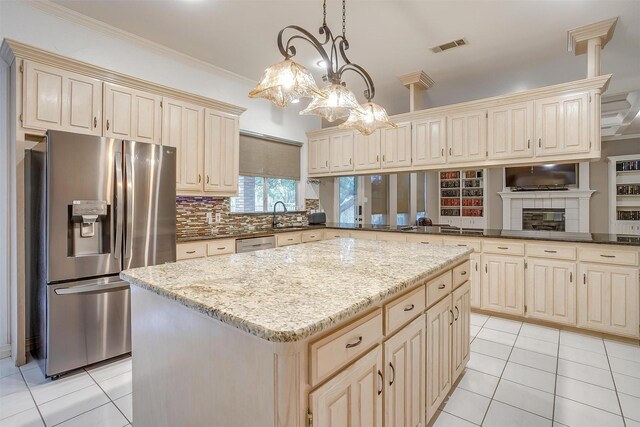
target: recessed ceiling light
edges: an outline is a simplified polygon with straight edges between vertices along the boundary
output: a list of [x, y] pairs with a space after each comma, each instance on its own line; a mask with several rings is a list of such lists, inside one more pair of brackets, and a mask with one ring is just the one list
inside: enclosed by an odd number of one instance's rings
[[326, 62], [324, 60], [320, 60], [316, 62], [317, 67], [324, 69], [326, 69]]

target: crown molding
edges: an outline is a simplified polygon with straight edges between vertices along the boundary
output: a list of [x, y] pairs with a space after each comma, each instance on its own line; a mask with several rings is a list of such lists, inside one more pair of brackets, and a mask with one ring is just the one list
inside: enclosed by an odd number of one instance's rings
[[111, 37], [126, 41], [144, 49], [163, 55], [168, 56], [178, 61], [188, 65], [211, 73], [220, 74], [226, 77], [230, 78], [254, 85], [255, 81], [249, 77], [238, 74], [202, 60], [168, 47], [144, 38], [82, 14], [47, 0], [34, 0], [27, 3], [28, 5], [40, 11], [75, 24], [77, 24]]
[[405, 74], [398, 77], [401, 81], [404, 86], [408, 88], [412, 84], [416, 85], [418, 89], [424, 90], [428, 89], [434, 85], [434, 80], [423, 71], [418, 71], [406, 74]]
[[69, 58], [10, 39], [4, 39], [0, 51], [3, 59], [9, 63], [16, 59], [23, 60], [30, 60], [97, 79], [106, 82], [124, 86], [186, 102], [193, 103], [223, 112], [238, 116], [244, 112], [246, 108], [230, 104], [195, 94], [151, 82], [87, 63]]
[[605, 20], [579, 27], [567, 31], [568, 52], [574, 52], [574, 55], [580, 55], [587, 52], [587, 45], [589, 40], [599, 38], [601, 41], [601, 48], [604, 48], [607, 43], [611, 40], [618, 18], [618, 17]]

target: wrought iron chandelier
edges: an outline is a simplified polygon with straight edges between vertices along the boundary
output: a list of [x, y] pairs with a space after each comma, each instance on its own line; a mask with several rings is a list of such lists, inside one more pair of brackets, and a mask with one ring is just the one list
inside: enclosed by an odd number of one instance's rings
[[[292, 25], [283, 28], [278, 35], [277, 42], [280, 53], [284, 56], [284, 60], [267, 68], [261, 81], [248, 95], [252, 98], [264, 98], [283, 108], [303, 98], [311, 98], [311, 103], [299, 114], [304, 115], [312, 114], [323, 117], [330, 122], [340, 119], [348, 119], [338, 127], [356, 129], [364, 135], [369, 135], [379, 128], [397, 127], [389, 118], [384, 108], [372, 102], [375, 95], [375, 87], [372, 79], [366, 70], [348, 59], [346, 52], [349, 48], [349, 43], [346, 37], [346, 0], [342, 0], [342, 34], [334, 37], [326, 22], [326, 0], [323, 0], [323, 23], [317, 32], [324, 37], [322, 41], [300, 26]], [[292, 60], [298, 51], [292, 43], [298, 40], [303, 40], [311, 44], [319, 53], [326, 68], [326, 73], [322, 78], [328, 85], [320, 89], [311, 74], [306, 68]], [[367, 103], [360, 105], [352, 91], [347, 88], [341, 77], [347, 71], [352, 71], [364, 80], [366, 87], [364, 93]], [[284, 34], [289, 30], [295, 33], [284, 42]]]

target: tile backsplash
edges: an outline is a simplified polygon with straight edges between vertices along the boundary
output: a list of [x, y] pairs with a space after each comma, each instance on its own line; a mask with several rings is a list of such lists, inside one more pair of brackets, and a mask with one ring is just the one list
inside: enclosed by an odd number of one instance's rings
[[[180, 239], [192, 237], [198, 237], [224, 235], [231, 235], [252, 230], [262, 230], [272, 228], [272, 214], [239, 214], [230, 212], [230, 198], [194, 197], [177, 196], [176, 200], [177, 220], [176, 238]], [[319, 210], [319, 199], [305, 199], [305, 212], [299, 212], [283, 214], [279, 212], [277, 217], [280, 222], [287, 225], [304, 226], [308, 225], [307, 214], [311, 212]], [[211, 212], [214, 220], [212, 224], [207, 223], [207, 212]], [[215, 223], [215, 219], [219, 212], [221, 221]], [[298, 217], [302, 217], [302, 221], [298, 221]]]

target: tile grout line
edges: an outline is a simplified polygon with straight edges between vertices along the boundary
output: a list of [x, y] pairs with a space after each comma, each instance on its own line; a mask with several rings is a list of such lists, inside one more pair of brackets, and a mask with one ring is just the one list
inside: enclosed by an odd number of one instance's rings
[[19, 367], [19, 372], [24, 383], [35, 406], [42, 421], [43, 425], [47, 426], [46, 425], [46, 423], [42, 414], [40, 410], [40, 408], [36, 401], [28, 384], [21, 369]]
[[603, 343], [605, 350], [605, 354], [609, 368], [609, 370], [611, 377], [614, 389], [620, 410], [620, 415], [622, 419], [623, 425], [626, 427], [626, 421], [623, 409], [621, 403], [615, 379], [610, 362], [608, 352], [606, 345], [606, 344], [603, 339]]
[[[85, 367], [85, 370], [87, 373], [101, 390], [107, 397], [109, 400], [123, 416], [128, 423], [125, 425], [128, 425], [132, 423], [132, 421], [128, 419], [128, 418], [122, 411], [109, 395], [102, 387], [90, 374]], [[119, 399], [128, 395], [133, 393], [128, 393], [118, 398]], [[110, 378], [116, 378], [114, 377], [116, 376], [112, 377]]]
[[561, 332], [559, 329], [558, 334], [558, 340], [556, 352], [556, 369], [554, 379], [554, 391], [553, 395], [552, 416], [552, 427], [555, 422], [555, 412], [557, 396], [557, 391], [558, 375], [560, 356], [560, 350]]

